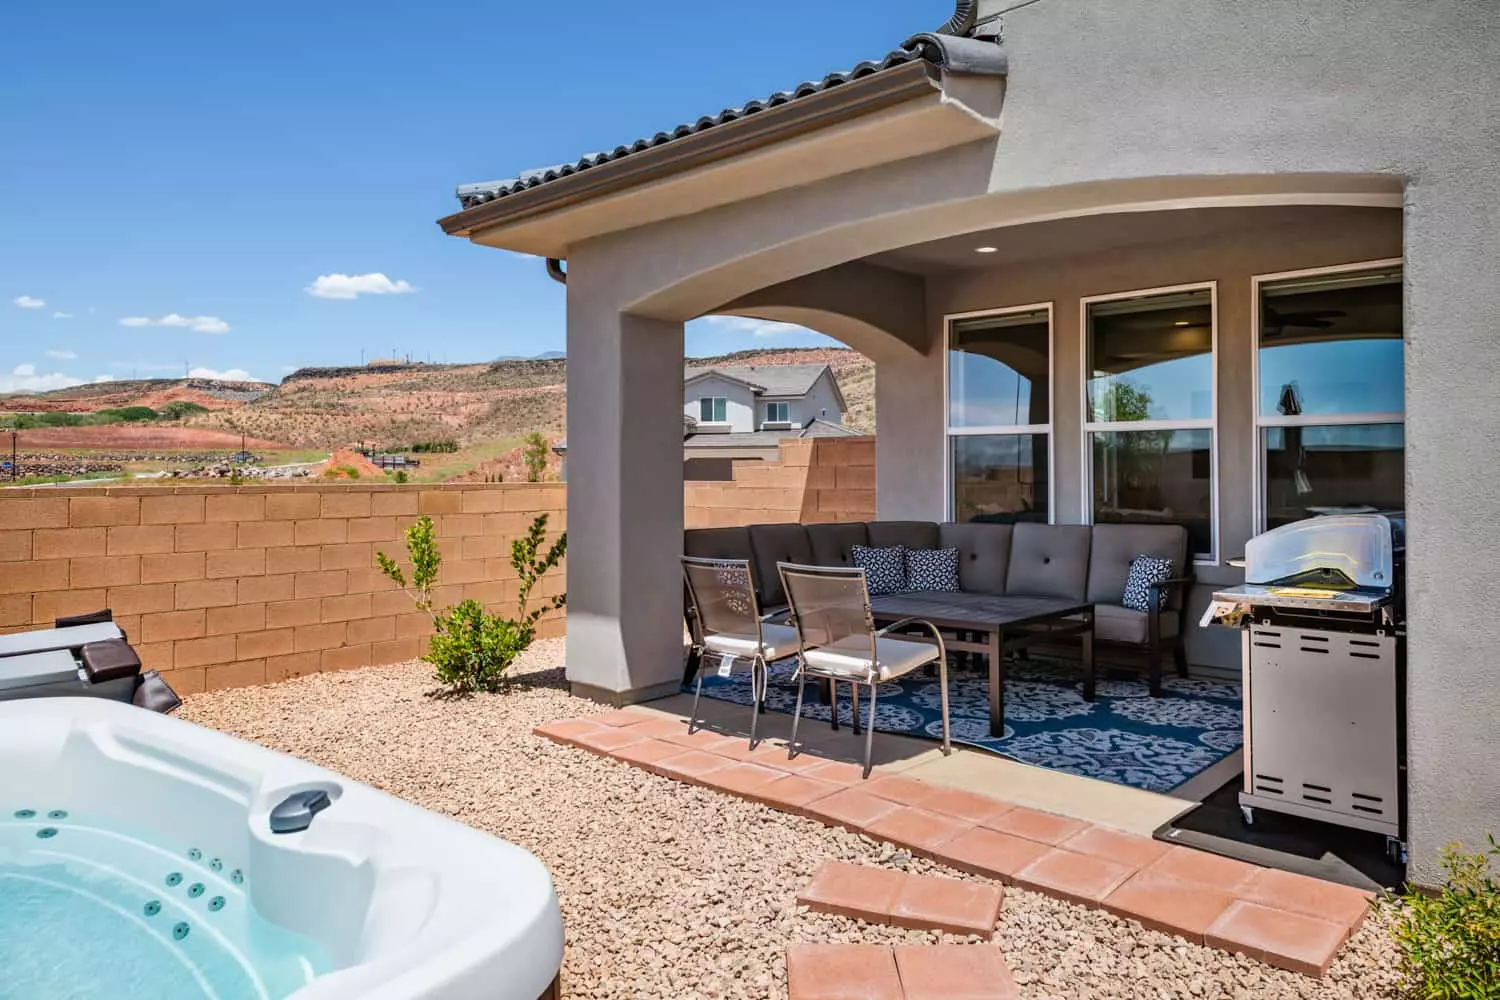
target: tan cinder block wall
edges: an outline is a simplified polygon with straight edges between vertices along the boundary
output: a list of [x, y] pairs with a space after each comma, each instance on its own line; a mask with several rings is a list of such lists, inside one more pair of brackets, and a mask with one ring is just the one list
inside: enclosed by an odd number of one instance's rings
[[684, 487], [684, 518], [686, 528], [742, 526], [755, 523], [861, 521], [875, 518], [875, 440], [872, 436], [847, 438], [789, 439], [781, 442], [778, 462], [736, 462], [733, 482], [685, 482]]
[[[403, 532], [421, 513], [433, 516], [443, 557], [436, 597], [439, 608], [472, 597], [499, 614], [513, 611], [518, 582], [509, 564], [510, 541], [524, 533], [537, 513], [549, 513], [548, 542], [567, 527], [565, 488], [555, 484], [464, 484], [431, 486], [383, 484], [297, 485], [0, 490], [0, 633], [47, 626], [58, 616], [111, 608], [147, 667], [160, 670], [179, 693], [275, 681], [312, 672], [398, 662], [421, 655], [432, 624], [375, 566], [375, 551], [384, 550], [406, 567]], [[542, 599], [563, 592], [566, 569], [558, 566], [544, 578], [533, 595]], [[553, 613], [538, 630], [543, 637], [562, 634], [562, 614]]]

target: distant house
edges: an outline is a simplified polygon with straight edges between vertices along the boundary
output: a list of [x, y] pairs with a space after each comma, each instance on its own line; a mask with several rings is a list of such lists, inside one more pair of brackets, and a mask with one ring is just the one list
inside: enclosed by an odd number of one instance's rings
[[[732, 480], [734, 462], [775, 460], [780, 440], [788, 438], [856, 436], [859, 432], [842, 425], [845, 401], [829, 366], [825, 364], [686, 367], [684, 382], [684, 478], [690, 480]], [[554, 445], [554, 452], [566, 458], [566, 440]]]

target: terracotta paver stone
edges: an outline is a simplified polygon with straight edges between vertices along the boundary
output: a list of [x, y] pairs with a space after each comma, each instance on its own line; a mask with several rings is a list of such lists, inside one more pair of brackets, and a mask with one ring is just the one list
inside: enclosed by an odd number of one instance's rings
[[966, 830], [975, 828], [974, 824], [937, 813], [904, 805], [874, 821], [864, 831], [871, 837], [887, 840], [921, 855], [931, 857], [944, 845]]
[[661, 740], [650, 739], [623, 747], [611, 752], [612, 757], [635, 765], [653, 773], [664, 773], [656, 765], [663, 760], [681, 755], [684, 751], [682, 747]]
[[600, 726], [589, 732], [581, 733], [578, 737], [578, 743], [581, 747], [603, 753], [608, 753], [632, 744], [642, 742], [652, 737], [635, 731], [633, 727], [620, 727]]
[[1235, 892], [1248, 883], [1259, 870], [1256, 866], [1237, 860], [1194, 849], [1175, 846], [1145, 869], [1159, 875], [1231, 892]]
[[762, 801], [759, 793], [763, 788], [785, 777], [785, 773], [753, 763], [735, 762], [731, 760], [726, 767], [708, 772], [703, 775], [704, 784], [755, 801]]
[[1015, 878], [1019, 884], [1074, 902], [1085, 904], [1097, 904], [1135, 872], [1132, 868], [1103, 858], [1055, 848], [1018, 873]]
[[601, 727], [585, 719], [563, 719], [539, 726], [532, 730], [534, 734], [565, 745], [582, 746], [580, 740], [582, 736], [599, 730]]
[[1003, 890], [998, 884], [967, 881], [947, 878], [906, 875], [890, 911], [890, 922], [897, 926], [913, 929], [934, 929], [956, 934], [972, 934], [990, 938], [993, 934], [1003, 900]]
[[[819, 759], [819, 764], [805, 771], [808, 775], [820, 779], [853, 786], [863, 784], [863, 772], [860, 766], [845, 761], [835, 760]], [[810, 755], [798, 753], [793, 760], [801, 759]]]
[[[807, 774], [811, 772], [825, 769], [825, 765], [843, 763], [801, 752], [789, 758], [784, 747], [761, 744], [772, 751], [769, 757], [761, 759], [758, 755], [755, 759], [764, 765], [795, 774]], [[830, 769], [822, 776], [822, 780], [834, 780]], [[853, 781], [858, 779], [858, 768], [854, 768]], [[839, 780], [839, 784], [847, 784], [848, 780]]]
[[639, 725], [655, 721], [661, 717], [649, 713], [627, 709], [622, 709], [614, 711], [587, 717], [588, 720], [600, 725], [619, 727]]
[[898, 804], [868, 794], [855, 788], [845, 788], [809, 804], [805, 810], [807, 815], [836, 826], [842, 826], [856, 833], [864, 833], [869, 825], [886, 815], [901, 808]]
[[1084, 829], [1088, 824], [1080, 821], [1023, 807], [1015, 807], [985, 821], [982, 825], [1001, 832], [1046, 844], [1055, 845]]
[[1147, 869], [1135, 875], [1103, 899], [1103, 908], [1119, 916], [1134, 920], [1151, 929], [1181, 936], [1199, 944], [1204, 942], [1208, 929], [1235, 901], [1234, 895], [1226, 891], [1157, 875]]
[[974, 827], [963, 832], [942, 846], [936, 859], [961, 871], [1012, 882], [1017, 873], [1048, 852], [1049, 848], [1045, 845], [982, 827]]
[[974, 824], [982, 825], [1015, 808], [1013, 804], [968, 791], [932, 784], [923, 783], [928, 789], [914, 805], [927, 810], [962, 819]]
[[1090, 826], [1064, 840], [1058, 846], [1065, 849], [1102, 858], [1137, 869], [1147, 866], [1157, 860], [1170, 850], [1171, 845], [1146, 837], [1098, 826]]
[[756, 798], [771, 806], [794, 814], [807, 815], [806, 807], [815, 802], [839, 791], [843, 786], [798, 774], [783, 774], [783, 777], [759, 790]]
[[1319, 978], [1325, 974], [1347, 935], [1346, 928], [1328, 921], [1241, 901], [1232, 904], [1207, 931], [1206, 942], [1209, 946], [1242, 953], [1277, 967]]
[[991, 945], [955, 945], [941, 944], [936, 946], [903, 945], [894, 949], [905, 1000], [1018, 1000], [1020, 994], [999, 949]]
[[687, 731], [687, 724], [684, 720], [662, 717], [655, 717], [647, 721], [639, 724], [639, 731], [654, 738], [663, 739], [677, 735], [685, 735]]
[[923, 797], [929, 794], [934, 786], [923, 782], [896, 774], [887, 774], [875, 773], [864, 783], [862, 789], [870, 794], [885, 798], [903, 805], [918, 805]]
[[649, 735], [692, 749], [708, 752], [715, 752], [733, 746], [742, 744], [746, 741], [704, 729], [697, 729], [690, 733], [683, 725], [676, 733], [664, 733], [653, 731], [647, 731]]
[[812, 881], [796, 895], [798, 903], [816, 911], [881, 923], [888, 923], [893, 905], [908, 879], [903, 873], [889, 869], [830, 861], [824, 862]]
[[788, 1000], [903, 1000], [902, 985], [891, 949], [885, 946], [854, 944], [814, 944], [801, 943], [788, 946], [786, 957], [788, 980]]
[[734, 766], [734, 762], [715, 755], [695, 750], [684, 750], [681, 754], [661, 760], [655, 765], [667, 776], [693, 783], [702, 784], [705, 776], [716, 770]]
[[1237, 893], [1242, 899], [1274, 908], [1330, 921], [1348, 928], [1351, 932], [1359, 927], [1371, 907], [1371, 894], [1354, 888], [1275, 869], [1265, 869], [1258, 872]]

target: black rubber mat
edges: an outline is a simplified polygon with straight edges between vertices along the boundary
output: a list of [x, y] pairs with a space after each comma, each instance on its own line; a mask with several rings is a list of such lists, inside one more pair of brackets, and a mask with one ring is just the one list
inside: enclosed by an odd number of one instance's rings
[[1385, 836], [1259, 809], [1254, 810], [1254, 825], [1245, 825], [1237, 799], [1243, 781], [1238, 777], [1211, 794], [1204, 802], [1154, 831], [1155, 838], [1266, 866], [1366, 889], [1398, 889], [1405, 879], [1405, 867], [1389, 860]]

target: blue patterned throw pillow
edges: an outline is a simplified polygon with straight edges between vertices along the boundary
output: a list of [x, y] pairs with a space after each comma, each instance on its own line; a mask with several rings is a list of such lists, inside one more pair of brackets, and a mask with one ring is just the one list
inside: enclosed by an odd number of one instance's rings
[[904, 546], [878, 548], [856, 545], [851, 547], [851, 556], [854, 565], [865, 570], [868, 593], [874, 595], [896, 593], [907, 590], [907, 578]]
[[[1121, 602], [1124, 607], [1140, 611], [1150, 611], [1150, 586], [1173, 577], [1173, 565], [1171, 560], [1147, 555], [1140, 555], [1132, 559]], [[1159, 591], [1159, 611], [1167, 607], [1168, 591]]]
[[937, 549], [906, 549], [907, 589], [911, 591], [944, 592], [956, 592], [960, 590], [958, 575], [958, 548]]

